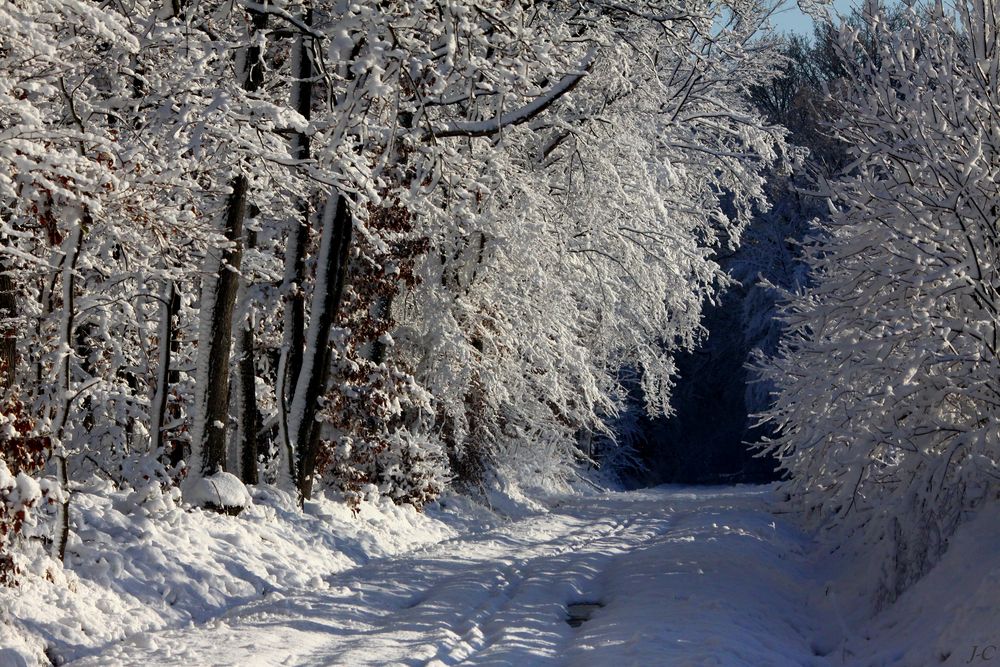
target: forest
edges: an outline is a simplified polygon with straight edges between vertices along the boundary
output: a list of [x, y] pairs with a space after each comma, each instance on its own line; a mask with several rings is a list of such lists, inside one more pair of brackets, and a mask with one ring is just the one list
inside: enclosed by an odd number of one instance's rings
[[[812, 35], [782, 35], [772, 24], [787, 2], [749, 0], [5, 0], [0, 5], [0, 596], [0, 664], [171, 664], [151, 640], [101, 657], [101, 651], [131, 635], [200, 623], [276, 589], [284, 595], [352, 566], [570, 505], [572, 521], [604, 521], [580, 500], [596, 494], [636, 522], [667, 507], [625, 490], [662, 484], [733, 485], [749, 509], [800, 532], [809, 548], [867, 569], [856, 591], [867, 620], [890, 611], [949, 557], [993, 558], [978, 541], [1000, 498], [1000, 21], [994, 0], [889, 4], [871, 0], [840, 17], [819, 2], [799, 4], [816, 22]], [[848, 639], [805, 641], [815, 663], [735, 652], [719, 664], [931, 664], [920, 658], [873, 657]], [[457, 664], [474, 654], [436, 654], [414, 663], [359, 653], [325, 654], [295, 664]], [[936, 648], [938, 662], [988, 660], [989, 633]], [[1000, 602], [979, 604], [981, 627], [996, 627]], [[542, 649], [489, 664], [545, 664]], [[654, 652], [644, 664], [704, 664]], [[618, 664], [618, 657], [594, 655], [571, 664]], [[465, 640], [484, 661], [492, 644]], [[209, 664], [197, 650], [177, 664]], [[284, 565], [262, 565], [272, 548]], [[178, 587], [206, 580], [196, 593]]]

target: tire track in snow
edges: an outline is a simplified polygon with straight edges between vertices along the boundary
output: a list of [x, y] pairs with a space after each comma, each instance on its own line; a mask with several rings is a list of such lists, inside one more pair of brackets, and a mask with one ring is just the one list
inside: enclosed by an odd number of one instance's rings
[[[479, 593], [478, 602], [456, 622], [436, 629], [431, 641], [420, 642], [416, 648], [411, 649], [410, 659], [400, 656], [398, 664], [414, 665], [419, 664], [435, 667], [454, 665], [474, 659], [476, 655], [487, 651], [503, 637], [502, 630], [491, 626], [502, 626], [497, 617], [509, 611], [519, 592], [527, 584], [539, 582], [538, 564], [551, 562], [565, 555], [578, 554], [583, 550], [596, 554], [617, 555], [626, 553], [669, 529], [669, 524], [662, 516], [650, 521], [647, 512], [618, 521], [608, 521], [605, 516], [593, 523], [530, 544], [530, 554], [516, 559], [485, 560], [482, 573], [476, 579], [492, 581], [488, 590]], [[406, 625], [406, 616], [435, 601], [436, 594], [463, 583], [470, 575], [466, 572], [434, 582], [432, 586], [418, 594], [417, 603], [408, 605], [401, 613], [391, 614], [382, 621], [386, 631]], [[356, 645], [326, 656], [334, 664], [381, 664], [377, 662], [365, 663], [367, 650], [362, 646]], [[552, 600], [556, 628], [561, 627], [565, 604], [571, 600], [560, 598]], [[594, 570], [585, 577], [576, 576], [573, 585], [591, 584], [600, 571]], [[560, 518], [572, 518], [572, 514], [561, 514], [558, 507], [547, 517], [549, 522]], [[633, 534], [628, 533], [642, 517], [648, 520], [639, 524]], [[458, 596], [446, 594], [447, 602], [453, 603]], [[507, 528], [518, 528], [517, 523]]]

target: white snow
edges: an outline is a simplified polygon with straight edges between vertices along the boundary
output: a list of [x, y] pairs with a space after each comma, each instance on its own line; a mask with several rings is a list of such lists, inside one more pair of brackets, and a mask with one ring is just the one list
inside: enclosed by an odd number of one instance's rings
[[[52, 658], [83, 667], [123, 665], [564, 665], [805, 665], [904, 666], [988, 664], [1000, 615], [1000, 507], [989, 508], [959, 530], [944, 561], [894, 605], [873, 619], [865, 604], [867, 563], [832, 554], [795, 527], [790, 515], [776, 514], [772, 487], [659, 488], [635, 492], [550, 497], [543, 505], [519, 506], [518, 518], [506, 520], [456, 495], [423, 513], [383, 501], [363, 504], [356, 519], [344, 503], [320, 499], [297, 511], [291, 498], [269, 489], [255, 489], [253, 504], [237, 518], [181, 508], [175, 492], [163, 494], [154, 486], [129, 495], [96, 488], [74, 494], [75, 537], [70, 541], [66, 579], [31, 577], [20, 591], [0, 591], [0, 666], [40, 663], [43, 644]], [[568, 623], [571, 605], [592, 604], [590, 618], [575, 628]]]
[[189, 503], [197, 507], [232, 508], [246, 508], [251, 504], [252, 500], [247, 488], [239, 478], [228, 472], [220, 471], [210, 476], [194, 479], [185, 490], [184, 499]]
[[[398, 557], [381, 559], [318, 578], [300, 589], [282, 589], [233, 608], [203, 624], [124, 639], [74, 664], [81, 665], [173, 664], [312, 665], [469, 664], [516, 665], [578, 664], [583, 665], [806, 664], [815, 658], [814, 647], [825, 643], [828, 614], [809, 594], [821, 586], [808, 565], [807, 538], [767, 512], [768, 489], [661, 490], [563, 498], [547, 509], [487, 531], [468, 534]], [[578, 629], [567, 624], [567, 604], [598, 601], [604, 605]]]
[[[974, 519], [961, 526], [949, 541], [949, 548], [940, 562], [923, 578], [902, 594], [898, 601], [873, 619], [851, 618], [854, 605], [851, 597], [843, 596], [848, 639], [842, 650], [849, 664], [866, 665], [897, 665], [910, 667], [1000, 664], [1000, 505], [994, 504], [979, 511]], [[854, 592], [855, 600], [865, 594], [862, 588]]]
[[[38, 501], [42, 494], [41, 487], [37, 480], [19, 471], [15, 479], [14, 486], [16, 490], [16, 500], [10, 499], [15, 502], [25, 503]], [[5, 470], [7, 465], [4, 465]]]
[[[456, 530], [439, 520], [387, 501], [363, 504], [356, 518], [345, 503], [319, 499], [307, 505], [305, 514], [297, 509], [294, 498], [270, 488], [253, 489], [253, 504], [236, 517], [182, 507], [176, 488], [164, 493], [156, 483], [131, 494], [96, 485], [75, 490], [70, 510], [74, 526], [68, 545], [66, 571], [39, 555], [19, 589], [0, 588], [0, 647], [18, 651], [29, 664], [47, 664], [43, 650], [56, 660], [72, 660], [100, 652], [105, 647], [121, 640], [134, 647], [156, 630], [208, 623], [238, 605], [282, 592], [317, 589], [331, 573], [349, 569], [363, 562], [454, 536]], [[160, 640], [151, 636], [149, 640], [161, 646]], [[6, 653], [0, 666], [7, 667]]]

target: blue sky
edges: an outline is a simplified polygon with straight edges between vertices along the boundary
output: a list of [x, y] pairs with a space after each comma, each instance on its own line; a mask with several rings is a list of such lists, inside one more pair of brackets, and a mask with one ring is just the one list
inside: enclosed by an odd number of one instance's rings
[[[807, 35], [812, 35], [812, 20], [800, 11], [795, 0], [786, 0], [785, 6], [774, 15], [772, 21], [776, 29], [780, 32], [792, 32]], [[846, 13], [854, 3], [850, 0], [834, 0], [832, 10], [836, 13]]]

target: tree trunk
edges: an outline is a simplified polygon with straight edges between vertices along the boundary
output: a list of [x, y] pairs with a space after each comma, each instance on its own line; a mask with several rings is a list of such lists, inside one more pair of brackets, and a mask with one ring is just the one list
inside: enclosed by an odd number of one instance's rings
[[[238, 388], [239, 394], [237, 398], [239, 419], [238, 426], [241, 478], [245, 484], [257, 484], [258, 480], [257, 462], [259, 451], [257, 434], [259, 421], [256, 392], [256, 376], [253, 333], [251, 315], [251, 286], [248, 280], [241, 280], [241, 317], [239, 331]], [[253, 248], [256, 242], [256, 233], [248, 230], [246, 234], [246, 248]]]
[[[305, 253], [307, 244], [310, 214], [308, 202], [301, 202], [300, 207], [300, 221], [293, 224], [289, 232], [285, 258], [285, 271], [282, 287], [286, 302], [281, 358], [279, 362], [277, 394], [279, 405], [279, 427], [281, 443], [281, 463], [279, 475], [287, 475], [287, 480], [294, 483], [296, 477], [294, 452], [297, 445], [290, 437], [288, 429], [289, 409], [294, 400], [293, 393], [297, 385], [303, 359], [304, 339], [304, 301]], [[298, 112], [306, 119], [310, 119], [313, 93], [311, 47], [312, 39], [305, 35], [300, 35], [296, 47], [296, 82], [293, 88], [292, 102]], [[293, 139], [293, 154], [296, 159], [307, 160], [310, 156], [310, 145], [309, 136], [298, 132]], [[312, 24], [312, 7], [307, 10], [304, 20], [307, 26]]]
[[231, 245], [223, 252], [217, 273], [205, 276], [202, 307], [211, 307], [208, 329], [202, 326], [200, 346], [206, 346], [199, 356], [206, 368], [199, 378], [198, 393], [202, 395], [198, 403], [199, 414], [196, 421], [193, 445], [200, 450], [200, 473], [210, 475], [225, 467], [229, 396], [229, 366], [232, 337], [232, 320], [239, 282], [238, 274], [242, 253], [242, 233], [248, 186], [247, 178], [242, 174], [234, 178], [225, 221], [225, 238]]
[[151, 443], [151, 450], [162, 456], [167, 453], [164, 441], [164, 425], [169, 387], [171, 355], [173, 350], [174, 340], [173, 332], [174, 304], [176, 297], [176, 287], [173, 281], [169, 281], [164, 295], [160, 310], [161, 314], [158, 345], [158, 363], [156, 385], [151, 405], [150, 428], [152, 438]]
[[296, 475], [294, 454], [296, 445], [289, 433], [289, 415], [302, 364], [305, 343], [304, 320], [304, 258], [308, 232], [308, 206], [303, 206], [302, 221], [294, 225], [289, 232], [285, 261], [286, 267], [282, 290], [285, 295], [285, 309], [283, 337], [276, 392], [279, 403], [280, 470], [278, 479], [286, 479], [286, 485], [294, 485]]
[[[92, 351], [90, 342], [93, 336], [94, 325], [91, 321], [77, 327], [74, 336], [74, 353], [79, 361], [78, 372], [84, 376], [92, 377], [97, 373], [90, 356]], [[95, 423], [93, 412], [93, 398], [89, 394], [82, 397], [81, 410], [83, 417], [81, 425], [88, 434], [93, 428]], [[131, 449], [134, 418], [129, 416], [126, 431], [126, 446]], [[137, 396], [138, 394], [138, 386], [133, 373], [126, 374], [126, 380]], [[87, 287], [85, 283], [81, 288], [82, 292], [86, 293]]]
[[311, 497], [313, 476], [318, 457], [320, 426], [316, 419], [320, 399], [326, 389], [330, 363], [329, 336], [332, 325], [337, 317], [342, 299], [353, 227], [353, 220], [345, 197], [338, 194], [335, 206], [332, 200], [327, 202], [324, 212], [320, 251], [317, 260], [317, 272], [310, 312], [310, 320], [302, 366], [295, 392], [289, 422], [289, 433], [292, 442], [298, 444], [298, 486], [300, 503]]
[[69, 502], [67, 454], [63, 439], [72, 398], [71, 347], [75, 322], [75, 272], [82, 241], [82, 230], [85, 225], [89, 226], [89, 215], [85, 214], [84, 218], [77, 223], [65, 241], [62, 266], [63, 311], [59, 337], [59, 358], [57, 363], [58, 385], [61, 395], [51, 430], [52, 434], [53, 457], [63, 494], [63, 500], [58, 504], [57, 517], [57, 533], [53, 542], [53, 556], [58, 558], [60, 562], [64, 560], [69, 531]]
[[[241, 263], [243, 226], [247, 203], [248, 183], [246, 176], [241, 174], [234, 178], [225, 221], [225, 238], [232, 245], [223, 252], [218, 273], [206, 276], [203, 291], [203, 308], [210, 302], [211, 312], [208, 331], [202, 326], [200, 346], [208, 344], [208, 348], [198, 359], [206, 366], [199, 369], [199, 395], [203, 397], [198, 402], [199, 412], [196, 419], [193, 447], [200, 451], [200, 474], [208, 475], [225, 468], [229, 397], [229, 371], [232, 342], [232, 319], [239, 286], [238, 275]], [[251, 93], [257, 91], [263, 83], [264, 74], [263, 51], [258, 45], [247, 48], [247, 62], [244, 89]], [[252, 24], [251, 35], [267, 27], [267, 14], [250, 10]]]
[[16, 347], [16, 329], [11, 322], [17, 315], [16, 293], [13, 279], [10, 274], [6, 263], [0, 262], [0, 320], [6, 321], [0, 329], [0, 385], [4, 390], [4, 397], [14, 385], [16, 377], [17, 354]]
[[[181, 405], [176, 401], [171, 401], [169, 395], [169, 389], [178, 385], [181, 380], [181, 371], [174, 368], [168, 362], [166, 366], [167, 372], [167, 379], [165, 401], [165, 422], [160, 425], [163, 432], [163, 442], [169, 456], [169, 462], [175, 469], [179, 466], [186, 456], [184, 440], [176, 437], [168, 438], [168, 423], [172, 425], [178, 423], [181, 417]], [[181, 345], [178, 333], [181, 299], [178, 283], [171, 283], [171, 298], [169, 304], [170, 339], [169, 350], [171, 360], [180, 353]]]

